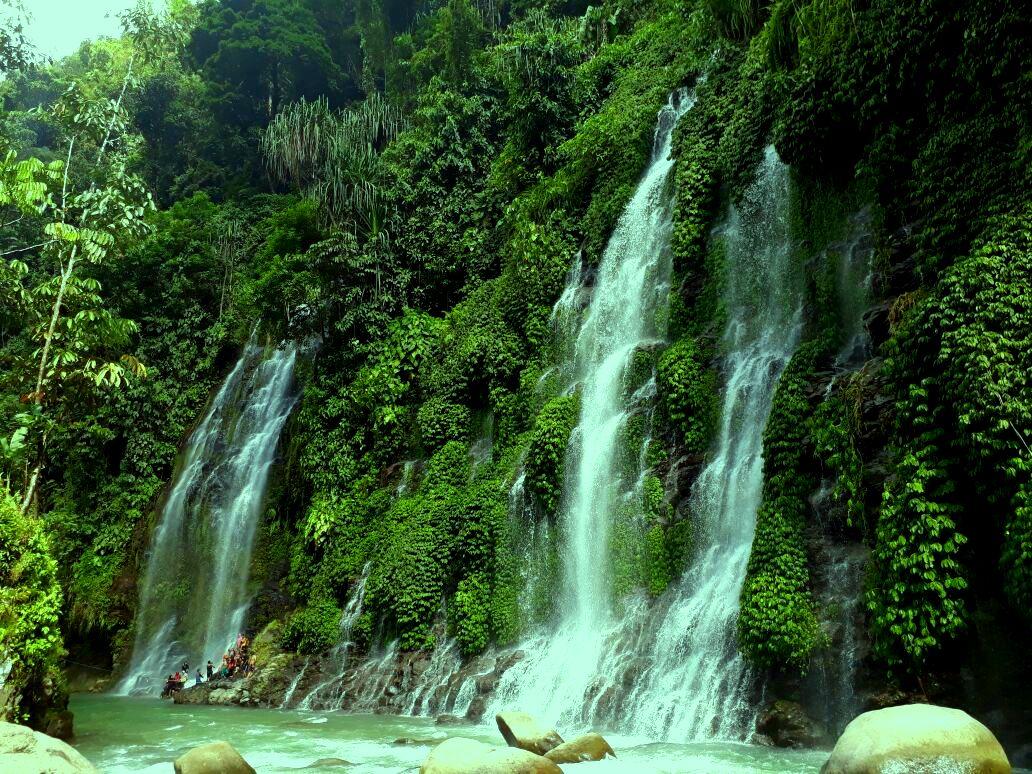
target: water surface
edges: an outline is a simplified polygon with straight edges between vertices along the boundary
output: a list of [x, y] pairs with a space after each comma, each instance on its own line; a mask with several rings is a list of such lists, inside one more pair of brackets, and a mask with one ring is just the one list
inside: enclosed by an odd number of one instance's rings
[[[501, 736], [492, 725], [439, 728], [431, 718], [308, 712], [183, 705], [148, 698], [79, 694], [72, 697], [77, 735], [74, 745], [105, 774], [128, 772], [169, 772], [171, 761], [194, 746], [221, 739], [231, 742], [258, 772], [326, 771], [369, 772], [411, 772], [417, 770], [433, 744], [450, 736], [463, 736], [501, 745]], [[657, 743], [638, 738], [606, 734], [620, 758], [603, 763], [569, 765], [563, 769], [588, 774], [593, 771], [642, 774], [788, 772], [817, 772], [827, 753], [779, 750], [731, 743], [693, 744]], [[310, 767], [321, 758], [348, 761], [351, 765]], [[393, 742], [402, 737], [427, 741], [423, 744], [398, 745]]]

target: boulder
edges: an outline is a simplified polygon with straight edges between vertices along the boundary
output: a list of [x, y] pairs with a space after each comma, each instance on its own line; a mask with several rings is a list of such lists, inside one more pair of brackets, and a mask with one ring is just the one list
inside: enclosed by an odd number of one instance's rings
[[469, 722], [464, 718], [459, 716], [448, 714], [444, 714], [436, 717], [435, 724], [441, 726], [469, 725]]
[[822, 769], [822, 774], [885, 774], [904, 771], [910, 774], [935, 774], [939, 772], [963, 772], [967, 774], [1010, 774], [1011, 768], [1003, 748], [989, 729], [961, 710], [925, 704], [913, 704], [892, 707], [863, 713], [848, 724]]
[[243, 681], [239, 681], [231, 682], [223, 687], [216, 687], [208, 694], [207, 701], [208, 705], [231, 705], [240, 703], [243, 695]]
[[178, 758], [174, 763], [175, 774], [255, 774], [255, 770], [246, 761], [227, 741], [216, 741], [192, 749]]
[[487, 708], [487, 698], [483, 696], [476, 696], [471, 702], [464, 717], [469, 721], [473, 723], [478, 723], [482, 720]]
[[544, 756], [556, 764], [562, 764], [592, 761], [600, 761], [609, 756], [616, 757], [615, 753], [607, 741], [600, 734], [592, 732], [563, 743], [548, 751]]
[[47, 713], [45, 720], [44, 734], [57, 739], [66, 740], [72, 739], [74, 735], [73, 728], [73, 713], [66, 709], [61, 711], [55, 710]]
[[554, 729], [546, 728], [538, 723], [532, 716], [524, 712], [504, 712], [496, 714], [496, 722], [502, 735], [509, 746], [519, 748], [542, 756], [550, 750], [560, 745], [564, 741]]
[[561, 769], [553, 762], [544, 757], [524, 750], [511, 747], [496, 747], [480, 742], [463, 738], [450, 738], [433, 749], [420, 768], [420, 774], [561, 774]]
[[778, 699], [772, 703], [760, 717], [757, 723], [757, 731], [770, 740], [772, 745], [785, 748], [815, 747], [827, 744], [830, 740], [824, 726], [810, 718], [801, 705], [793, 701]]
[[67, 774], [96, 773], [97, 769], [84, 757], [73, 748], [64, 742], [23, 726], [6, 722], [0, 722], [0, 772], [23, 772], [35, 774]]

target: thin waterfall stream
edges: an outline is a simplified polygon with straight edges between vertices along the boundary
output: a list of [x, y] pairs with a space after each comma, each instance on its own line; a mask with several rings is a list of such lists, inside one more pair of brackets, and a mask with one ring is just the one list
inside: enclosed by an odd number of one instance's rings
[[206, 415], [191, 435], [155, 531], [140, 595], [132, 660], [126, 674], [115, 690], [119, 693], [156, 693], [165, 676], [185, 661], [200, 668], [207, 659], [217, 660], [241, 630], [249, 601], [247, 585], [251, 556], [269, 475], [281, 431], [297, 400], [293, 387], [297, 346], [287, 343], [269, 352], [252, 339], [213, 399]]
[[323, 706], [333, 709], [340, 709], [344, 699], [344, 690], [345, 670], [349, 663], [349, 654], [354, 644], [353, 639], [354, 626], [362, 612], [371, 563], [367, 562], [352, 589], [341, 616], [339, 639], [331, 654], [331, 661], [336, 667], [336, 674], [317, 685], [305, 696], [298, 706], [299, 709], [312, 709], [318, 700]]

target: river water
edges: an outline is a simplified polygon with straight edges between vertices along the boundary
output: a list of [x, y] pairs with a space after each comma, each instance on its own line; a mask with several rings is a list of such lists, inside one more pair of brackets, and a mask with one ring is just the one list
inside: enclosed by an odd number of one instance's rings
[[[449, 736], [462, 736], [496, 744], [504, 744], [494, 725], [437, 727], [433, 718], [183, 705], [150, 698], [79, 694], [72, 697], [77, 736], [73, 745], [105, 774], [128, 772], [169, 772], [171, 762], [192, 747], [219, 739], [229, 741], [258, 772], [326, 771], [369, 772], [412, 772], [420, 765], [433, 745]], [[614, 734], [606, 734], [619, 758], [605, 762], [564, 766], [565, 770], [580, 772], [624, 772], [636, 774], [749, 773], [818, 772], [828, 753], [813, 751], [790, 751], [733, 743], [673, 744]], [[400, 737], [422, 742], [415, 744], [394, 744]]]

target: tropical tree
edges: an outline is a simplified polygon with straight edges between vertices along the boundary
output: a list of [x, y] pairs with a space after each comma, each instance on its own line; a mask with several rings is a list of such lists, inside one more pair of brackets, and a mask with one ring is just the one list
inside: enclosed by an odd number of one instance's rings
[[117, 258], [125, 246], [147, 233], [146, 213], [154, 206], [150, 193], [132, 169], [141, 141], [132, 131], [125, 96], [136, 83], [134, 64], [164, 56], [169, 39], [179, 31], [142, 3], [123, 17], [126, 36], [134, 44], [116, 95], [98, 99], [80, 85], [73, 83], [50, 110], [65, 139], [64, 160], [45, 165], [36, 158], [18, 162], [12, 151], [0, 164], [0, 204], [31, 217], [38, 226], [36, 241], [8, 252], [18, 257], [9, 261], [0, 278], [6, 280], [0, 293], [13, 300], [24, 327], [26, 344], [12, 351], [14, 382], [23, 409], [12, 418], [15, 428], [3, 447], [7, 460], [22, 462], [21, 511], [30, 509], [46, 464], [48, 443], [69, 412], [97, 389], [121, 387], [128, 378], [144, 376], [147, 369], [125, 350], [138, 326], [108, 310], [93, 271]]

